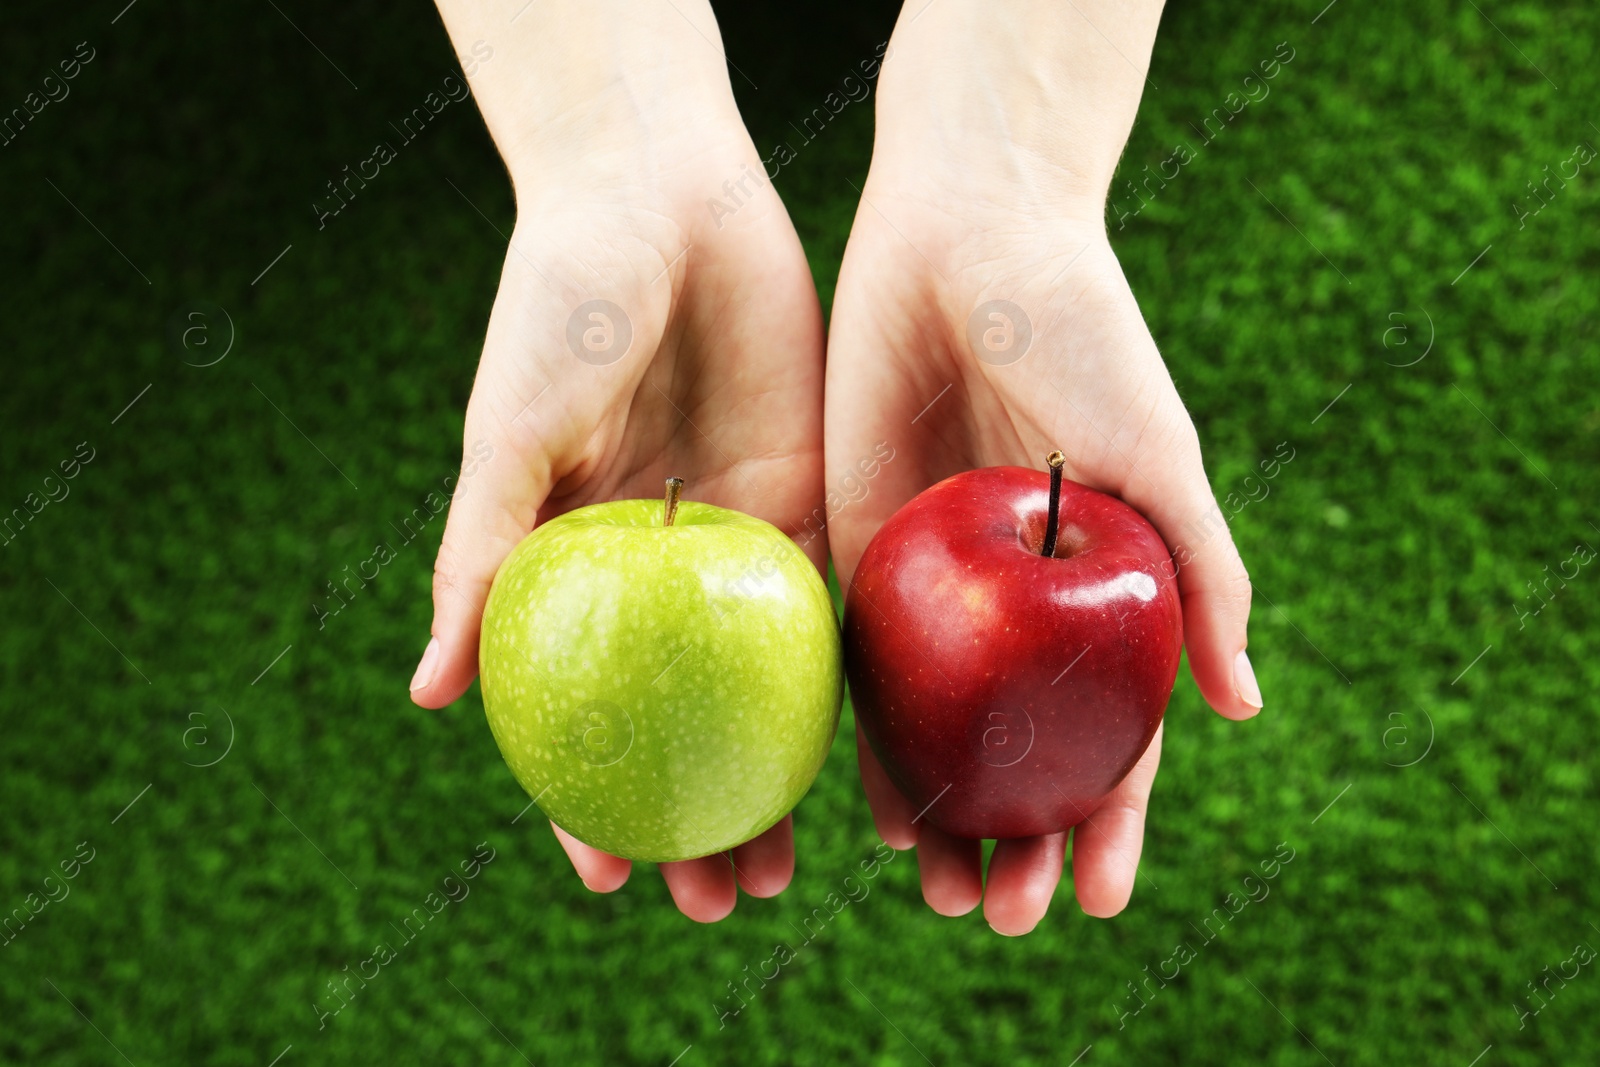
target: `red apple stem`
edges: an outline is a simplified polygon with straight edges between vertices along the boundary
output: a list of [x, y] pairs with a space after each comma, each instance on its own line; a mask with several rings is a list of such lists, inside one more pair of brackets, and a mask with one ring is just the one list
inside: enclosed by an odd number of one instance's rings
[[663, 525], [665, 529], [673, 525], [679, 503], [679, 498], [684, 482], [683, 478], [675, 477], [668, 477], [665, 484], [664, 518]]
[[1053, 556], [1058, 538], [1058, 513], [1064, 462], [1064, 455], [1060, 450], [1054, 450], [1046, 457], [1051, 479], [1048, 516], [1041, 555], [1047, 558]]

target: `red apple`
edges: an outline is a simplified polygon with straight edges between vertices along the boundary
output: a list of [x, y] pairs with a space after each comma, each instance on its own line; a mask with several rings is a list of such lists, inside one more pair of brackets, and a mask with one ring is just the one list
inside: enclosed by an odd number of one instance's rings
[[[950, 477], [913, 498], [881, 527], [861, 559], [846, 598], [844, 632], [845, 668], [857, 716], [872, 747], [895, 785], [929, 822], [959, 837], [1004, 839], [1060, 832], [1086, 819], [1130, 771], [1155, 735], [1172, 690], [1182, 647], [1182, 621], [1173, 560], [1159, 535], [1140, 514], [1122, 501], [1060, 477], [1060, 453], [1051, 454], [1052, 474], [1016, 467], [985, 468]], [[1059, 486], [1059, 510], [1052, 508], [1052, 477]]]

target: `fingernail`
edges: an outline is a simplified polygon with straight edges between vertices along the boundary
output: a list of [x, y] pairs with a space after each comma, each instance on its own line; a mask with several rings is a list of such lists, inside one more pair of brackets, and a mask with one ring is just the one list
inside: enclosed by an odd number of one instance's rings
[[410, 690], [414, 692], [430, 684], [436, 672], [440, 653], [440, 644], [437, 638], [433, 636], [427, 646], [410, 684]]
[[1020, 937], [1031, 931], [1025, 931], [1018, 933], [1008, 933], [1000, 930], [991, 923], [989, 923], [991, 930], [997, 934], [1004, 937]]
[[1254, 672], [1246, 651], [1241, 650], [1235, 659], [1234, 676], [1236, 691], [1242, 700], [1259, 711], [1263, 706], [1263, 701]]

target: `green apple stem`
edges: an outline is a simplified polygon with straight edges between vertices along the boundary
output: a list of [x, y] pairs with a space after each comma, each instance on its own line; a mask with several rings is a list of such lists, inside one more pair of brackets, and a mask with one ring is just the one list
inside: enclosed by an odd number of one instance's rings
[[1054, 450], [1047, 456], [1046, 461], [1050, 469], [1051, 480], [1048, 517], [1041, 554], [1046, 558], [1053, 556], [1058, 538], [1058, 511], [1063, 473], [1064, 455], [1060, 450]]
[[677, 477], [668, 477], [665, 484], [664, 519], [663, 524], [664, 528], [672, 527], [678, 507], [680, 494], [685, 480]]

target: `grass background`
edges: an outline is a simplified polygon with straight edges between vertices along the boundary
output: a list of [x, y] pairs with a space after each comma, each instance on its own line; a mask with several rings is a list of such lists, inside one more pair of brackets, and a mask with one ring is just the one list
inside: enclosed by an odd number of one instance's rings
[[[257, 1064], [331, 1062], [743, 1064], [1071, 1063], [1098, 1064], [1550, 1064], [1600, 1059], [1600, 977], [1586, 964], [1547, 1001], [1528, 997], [1581, 943], [1599, 947], [1594, 763], [1598, 571], [1591, 564], [1520, 627], [1515, 607], [1582, 542], [1598, 547], [1597, 168], [1587, 167], [1531, 219], [1527, 186], [1600, 137], [1593, 5], [1507, 2], [1261, 5], [1175, 2], [1168, 10], [1124, 172], [1133, 177], [1187, 142], [1194, 160], [1114, 240], [1199, 430], [1220, 496], [1287, 441], [1296, 458], [1231, 522], [1257, 587], [1251, 651], [1270, 705], [1253, 723], [1229, 725], [1204, 710], [1186, 673], [1175, 694], [1138, 892], [1119, 920], [1087, 920], [1064, 889], [1042, 929], [1021, 941], [994, 937], [978, 914], [941, 920], [921, 905], [912, 854], [898, 857], [804, 948], [796, 928], [877, 845], [844, 738], [797, 815], [800, 868], [791, 890], [706, 929], [682, 919], [649, 869], [610, 898], [585, 892], [511, 780], [471, 695], [443, 714], [414, 709], [405, 687], [429, 625], [429, 571], [441, 517], [320, 633], [308, 605], [454, 472], [465, 404], [514, 206], [477, 114], [454, 104], [322, 233], [308, 204], [448, 72], [452, 50], [428, 5], [198, 5], [112, 3], [6, 11], [0, 42], [0, 109], [16, 106], [82, 40], [97, 56], [0, 154], [1, 509], [9, 513], [85, 440], [96, 457], [0, 554], [0, 909], [9, 914], [86, 840], [95, 859], [0, 952], [0, 1061]], [[723, 13], [741, 101], [764, 155], [889, 33], [891, 7]], [[871, 104], [851, 104], [778, 179], [828, 300], [871, 145]], [[323, 1030], [312, 1004], [483, 842], [496, 859]], [[230, 358], [205, 370], [183, 365], [170, 324], [197, 300], [225, 307], [238, 333]], [[1194, 128], [1286, 40], [1295, 58], [1210, 144]], [[1283, 841], [1296, 858], [1210, 942], [1195, 929]], [[782, 941], [799, 955], [724, 1028], [715, 1006]], [[1134, 1017], [1127, 986], [1184, 940], [1198, 955]], [[268, 401], [337, 462], [348, 483]]]

